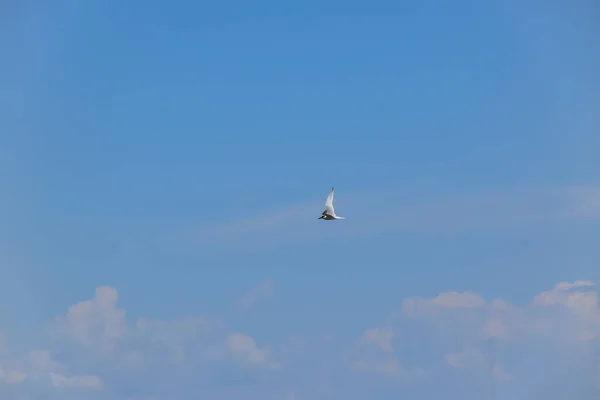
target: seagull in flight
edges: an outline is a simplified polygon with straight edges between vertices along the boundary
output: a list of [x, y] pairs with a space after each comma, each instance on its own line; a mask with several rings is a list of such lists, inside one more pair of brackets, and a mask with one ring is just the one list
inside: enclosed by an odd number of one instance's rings
[[317, 219], [332, 220], [336, 220], [345, 219], [345, 217], [336, 216], [333, 205], [334, 193], [334, 187], [332, 187], [331, 191], [328, 196], [325, 204], [326, 210], [322, 212], [322, 215]]

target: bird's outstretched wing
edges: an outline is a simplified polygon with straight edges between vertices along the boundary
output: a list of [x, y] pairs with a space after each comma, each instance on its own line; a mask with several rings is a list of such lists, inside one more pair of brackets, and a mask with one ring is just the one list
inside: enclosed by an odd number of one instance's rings
[[326, 210], [327, 213], [333, 216], [335, 216], [335, 213], [333, 205], [334, 194], [334, 190], [333, 186], [330, 193], [328, 196], [325, 204]]

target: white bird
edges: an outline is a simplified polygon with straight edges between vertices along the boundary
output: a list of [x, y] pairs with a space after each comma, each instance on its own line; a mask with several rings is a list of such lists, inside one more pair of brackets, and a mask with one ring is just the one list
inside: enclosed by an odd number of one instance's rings
[[336, 216], [333, 205], [334, 193], [334, 188], [332, 187], [331, 191], [327, 198], [325, 205], [326, 209], [318, 219], [331, 220], [336, 220], [345, 219], [345, 217]]

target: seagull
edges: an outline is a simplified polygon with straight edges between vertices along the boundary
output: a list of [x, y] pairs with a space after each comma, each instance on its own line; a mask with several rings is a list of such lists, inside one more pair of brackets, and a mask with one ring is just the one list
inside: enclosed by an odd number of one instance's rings
[[332, 187], [331, 191], [327, 198], [325, 205], [326, 209], [318, 219], [331, 220], [336, 220], [345, 219], [345, 217], [336, 216], [333, 205], [334, 193], [334, 187]]

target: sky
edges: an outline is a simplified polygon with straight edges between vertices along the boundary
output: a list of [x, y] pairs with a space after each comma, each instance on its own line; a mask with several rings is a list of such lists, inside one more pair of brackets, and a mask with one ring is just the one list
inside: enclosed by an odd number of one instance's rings
[[[598, 304], [600, 212], [600, 95], [599, 7], [591, 1], [498, 1], [320, 2], [286, 3], [271, 1], [206, 3], [189, 1], [99, 2], [25, 0], [4, 2], [0, 9], [0, 360], [0, 396], [4, 399], [118, 400], [215, 399], [446, 399], [450, 400], [597, 399], [600, 394], [600, 308]], [[332, 185], [340, 221], [318, 221]]]

